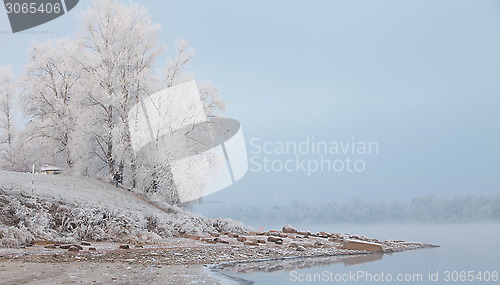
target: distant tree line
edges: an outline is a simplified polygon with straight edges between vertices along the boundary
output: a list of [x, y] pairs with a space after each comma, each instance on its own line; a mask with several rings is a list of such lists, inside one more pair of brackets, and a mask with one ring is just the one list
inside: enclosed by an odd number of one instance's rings
[[223, 206], [204, 208], [204, 214], [214, 217], [223, 216], [242, 221], [249, 224], [272, 220], [273, 222], [292, 223], [328, 224], [343, 223], [461, 223], [482, 221], [487, 222], [500, 222], [500, 193], [479, 195], [456, 195], [452, 196], [436, 195], [417, 197], [408, 202], [400, 201], [368, 201], [358, 198], [354, 198], [348, 201], [313, 204], [302, 201], [295, 201], [283, 206], [265, 205], [240, 205], [236, 204]]

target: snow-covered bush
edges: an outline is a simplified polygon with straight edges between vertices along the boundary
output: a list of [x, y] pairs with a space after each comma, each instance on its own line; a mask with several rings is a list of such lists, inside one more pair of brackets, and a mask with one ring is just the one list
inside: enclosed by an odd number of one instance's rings
[[3, 226], [0, 226], [0, 247], [16, 247], [25, 244], [29, 244], [34, 241], [34, 237], [26, 228], [22, 227], [17, 227], [11, 226], [7, 227]]
[[153, 244], [160, 243], [164, 238], [186, 234], [201, 234], [219, 231], [231, 231], [238, 234], [250, 230], [240, 223], [229, 220], [213, 220], [202, 217], [183, 210], [177, 207], [164, 204], [165, 212], [159, 211], [155, 214], [144, 215], [140, 213], [116, 208], [81, 203], [77, 204], [72, 204], [57, 200], [48, 200], [37, 197], [33, 197], [22, 194], [10, 194], [0, 186], [0, 246], [13, 247], [31, 243], [35, 240], [46, 240], [62, 242], [74, 242], [83, 240], [92, 241], [107, 241], [124, 242], [136, 244]]
[[242, 222], [236, 221], [229, 219], [217, 219], [213, 221], [213, 227], [217, 230], [215, 231], [224, 232], [231, 232], [239, 234], [242, 234], [247, 232], [252, 229], [250, 229], [247, 225], [246, 227]]

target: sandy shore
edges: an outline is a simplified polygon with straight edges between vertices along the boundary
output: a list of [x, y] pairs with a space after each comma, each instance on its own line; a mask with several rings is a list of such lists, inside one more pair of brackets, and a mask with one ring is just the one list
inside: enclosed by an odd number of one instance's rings
[[[38, 242], [31, 246], [18, 248], [0, 248], [0, 284], [183, 284], [227, 284], [228, 280], [223, 281], [209, 270], [208, 265], [226, 264], [222, 267], [232, 267], [226, 262], [237, 262], [238, 271], [243, 269], [241, 264], [249, 264], [247, 268], [252, 271], [254, 267], [246, 261], [259, 260], [277, 260], [294, 257], [335, 257], [335, 260], [353, 260], [339, 258], [373, 253], [368, 251], [346, 249], [343, 240], [354, 240], [379, 243], [386, 253], [425, 247], [428, 245], [398, 241], [379, 241], [359, 236], [336, 234], [286, 233], [274, 231], [263, 233], [255, 233], [244, 235], [237, 235], [229, 233], [215, 233], [205, 236], [192, 236], [166, 239], [164, 243], [155, 245], [125, 245], [117, 243], [90, 243], [82, 242], [71, 245], [65, 245], [52, 242]], [[270, 267], [265, 262], [257, 266]], [[326, 262], [333, 262], [331, 258]]]
[[49, 284], [227, 284], [209, 272], [207, 268], [202, 265], [180, 265], [154, 266], [142, 264], [130, 264], [126, 262], [88, 262], [90, 261], [78, 262], [46, 263], [37, 263], [15, 260], [5, 261], [0, 263], [0, 284], [9, 284], [13, 285], [22, 284], [44, 285]]

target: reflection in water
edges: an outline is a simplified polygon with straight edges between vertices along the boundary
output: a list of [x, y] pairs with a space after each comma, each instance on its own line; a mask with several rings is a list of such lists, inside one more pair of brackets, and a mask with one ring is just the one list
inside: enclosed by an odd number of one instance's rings
[[[235, 279], [224, 272], [246, 273], [263, 272], [288, 271], [299, 269], [332, 265], [332, 264], [341, 263], [345, 266], [350, 266], [372, 262], [381, 260], [384, 254], [385, 253], [372, 253], [370, 254], [333, 256], [315, 257], [306, 258], [302, 257], [294, 258], [288, 258], [276, 260], [267, 260], [247, 262], [230, 262], [221, 264], [214, 268], [213, 269], [222, 274], [233, 279]], [[244, 280], [238, 280], [241, 282]]]
[[[402, 273], [427, 275], [429, 271], [444, 271], [456, 268], [466, 268], [477, 271], [498, 271], [498, 256], [500, 256], [500, 244], [497, 239], [500, 234], [500, 228], [497, 223], [486, 223], [484, 224], [434, 224], [418, 225], [408, 224], [386, 225], [340, 225], [330, 227], [342, 232], [359, 232], [378, 239], [388, 239], [396, 237], [401, 239], [427, 242], [440, 245], [443, 247], [392, 254], [384, 257], [378, 254], [351, 256], [337, 256], [318, 258], [292, 259], [269, 262], [224, 264], [224, 270], [217, 270], [236, 283], [262, 285], [284, 285], [302, 283], [291, 281], [291, 271], [307, 274], [319, 273], [324, 271], [333, 272], [337, 274], [348, 274], [352, 271], [360, 270], [376, 274], [381, 272], [395, 276]], [[270, 267], [282, 265], [283, 270], [272, 273], [266, 273]], [[481, 238], [481, 242], [471, 243], [471, 235]], [[418, 283], [432, 285], [437, 283], [433, 281], [424, 281]], [[248, 272], [254, 269], [254, 273], [242, 273], [244, 268], [248, 268]], [[408, 284], [408, 282], [392, 282], [392, 284]], [[372, 284], [360, 280], [359, 284]], [[230, 278], [229, 275], [247, 279]], [[324, 225], [316, 227], [324, 230]], [[349, 265], [358, 265], [353, 268]]]

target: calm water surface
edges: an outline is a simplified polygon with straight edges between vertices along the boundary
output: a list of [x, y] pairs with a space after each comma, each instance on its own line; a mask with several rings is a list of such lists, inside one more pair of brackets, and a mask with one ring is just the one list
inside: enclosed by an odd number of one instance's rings
[[[439, 248], [423, 249], [389, 254], [348, 257], [340, 257], [297, 259], [284, 261], [259, 262], [237, 266], [223, 272], [241, 283], [260, 285], [267, 284], [500, 284], [500, 279], [496, 280], [495, 276], [500, 272], [500, 224], [489, 224], [389, 225], [319, 225], [314, 226], [300, 225], [295, 225], [297, 229], [315, 232], [322, 231], [348, 233], [381, 239], [400, 239], [408, 241], [415, 241], [439, 245]], [[281, 228], [276, 224], [274, 228]]]

